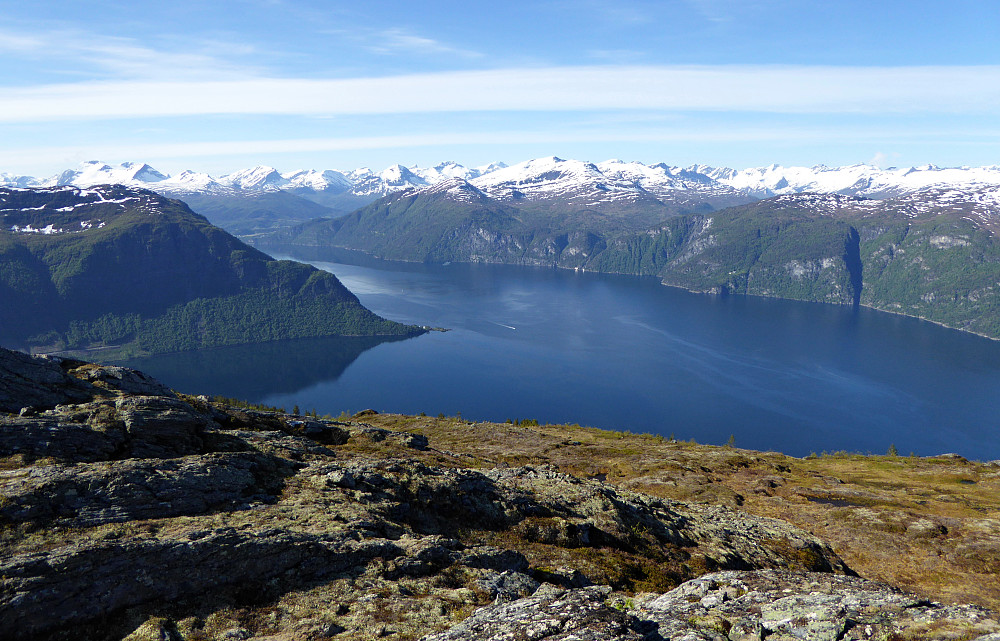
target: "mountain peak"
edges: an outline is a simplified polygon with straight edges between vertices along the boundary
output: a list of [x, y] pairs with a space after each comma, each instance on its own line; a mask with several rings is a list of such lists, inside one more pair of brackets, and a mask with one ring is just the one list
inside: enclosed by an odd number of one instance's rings
[[72, 185], [84, 187], [100, 184], [123, 184], [151, 188], [178, 198], [190, 193], [225, 194], [286, 191], [324, 204], [342, 196], [342, 211], [365, 204], [378, 197], [412, 187], [421, 188], [458, 178], [498, 198], [579, 198], [579, 204], [607, 202], [623, 198], [655, 198], [676, 202], [719, 197], [728, 202], [804, 192], [855, 194], [877, 199], [949, 185], [1000, 185], [1000, 166], [943, 168], [930, 164], [901, 169], [883, 169], [867, 163], [836, 167], [818, 164], [811, 167], [774, 164], [738, 169], [696, 164], [683, 168], [662, 163], [650, 164], [613, 158], [599, 163], [550, 156], [530, 159], [511, 166], [498, 162], [470, 169], [451, 159], [425, 168], [394, 164], [377, 173], [366, 167], [346, 171], [305, 169], [283, 173], [273, 167], [264, 165], [243, 169], [218, 178], [189, 170], [172, 177], [142, 162], [125, 162], [115, 166], [93, 159], [46, 179], [8, 174], [0, 175], [0, 184], [13, 187]]
[[274, 189], [278, 189], [283, 186], [288, 182], [274, 167], [264, 165], [238, 171], [223, 177], [222, 181], [236, 187], [244, 189], [258, 189], [263, 190]]

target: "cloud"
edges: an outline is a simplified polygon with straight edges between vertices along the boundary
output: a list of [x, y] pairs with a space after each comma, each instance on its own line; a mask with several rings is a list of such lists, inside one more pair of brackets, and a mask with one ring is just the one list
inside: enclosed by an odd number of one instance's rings
[[878, 167], [882, 167], [888, 158], [886, 154], [882, 152], [876, 152], [873, 156], [867, 163]]
[[259, 76], [262, 70], [253, 66], [233, 62], [231, 58], [244, 57], [252, 53], [254, 48], [244, 45], [211, 41], [185, 41], [172, 43], [170, 47], [155, 47], [128, 37], [113, 36], [74, 30], [61, 30], [30, 34], [18, 34], [0, 30], [0, 51], [44, 61], [50, 70], [60, 70], [68, 74], [89, 76], [112, 80], [128, 80], [211, 79]]
[[733, 12], [731, 3], [727, 3], [723, 0], [683, 0], [683, 2], [691, 7], [705, 19], [711, 22], [722, 23], [733, 21]]
[[646, 53], [641, 51], [626, 49], [595, 49], [587, 51], [587, 56], [601, 64], [634, 64], [646, 57]]
[[[633, 2], [626, 2], [622, 0], [587, 0], [582, 6], [583, 10], [598, 14], [602, 20], [607, 20], [620, 25], [634, 25], [652, 22], [651, 16], [653, 12], [647, 7], [640, 6]], [[581, 6], [571, 6], [571, 10], [580, 10]]]
[[[945, 139], [967, 139], [973, 135], [981, 144], [994, 145], [1000, 140], [1000, 130], [970, 132], [951, 129], [914, 132], [904, 129], [888, 130], [883, 127], [873, 128], [722, 126], [711, 124], [696, 126], [680, 124], [672, 127], [612, 127], [586, 126], [568, 130], [534, 129], [491, 131], [438, 132], [434, 133], [372, 136], [194, 141], [163, 143], [110, 143], [101, 145], [36, 147], [20, 149], [0, 149], [0, 165], [19, 167], [34, 164], [51, 164], [54, 159], [84, 160], [93, 158], [154, 161], [165, 159], [184, 159], [232, 156], [245, 156], [253, 161], [266, 154], [300, 154], [316, 152], [334, 152], [465, 146], [482, 146], [623, 143], [669, 144], [674, 143], [714, 144], [765, 143], [795, 143], [813, 145], [827, 145], [845, 143], [869, 143], [896, 144], [902, 141]], [[885, 155], [877, 154], [871, 163], [886, 159]]]
[[508, 69], [329, 80], [254, 78], [220, 81], [153, 81], [82, 83], [6, 89], [0, 96], [0, 122], [185, 116], [219, 114], [323, 115], [525, 111], [548, 112], [600, 110], [713, 111], [804, 114], [994, 114], [1000, 104], [1000, 66], [876, 67], [738, 66], [611, 66]]
[[414, 34], [405, 29], [395, 28], [378, 32], [372, 36], [371, 41], [367, 48], [375, 53], [386, 54], [448, 55], [455, 55], [465, 58], [481, 58], [484, 54], [477, 52], [453, 47], [436, 40]]
[[40, 50], [45, 46], [45, 42], [41, 39], [36, 37], [12, 33], [4, 31], [0, 31], [0, 51], [16, 53], [25, 53], [36, 52]]
[[[895, 163], [901, 156], [901, 154], [897, 152], [883, 153], [885, 152], [877, 151], [868, 162], [868, 164], [883, 168]], [[981, 137], [983, 142], [996, 137], [995, 131], [991, 136], [990, 132], [983, 132]]]

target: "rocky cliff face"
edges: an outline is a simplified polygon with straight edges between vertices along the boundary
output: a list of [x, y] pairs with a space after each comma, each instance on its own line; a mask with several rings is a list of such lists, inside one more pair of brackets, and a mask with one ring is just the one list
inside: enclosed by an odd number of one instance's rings
[[1000, 623], [989, 611], [973, 606], [942, 606], [855, 576], [829, 544], [787, 523], [720, 506], [689, 504], [642, 494], [538, 465], [488, 466], [467, 455], [440, 450], [421, 434], [376, 428], [363, 414], [342, 422], [220, 406], [202, 398], [180, 397], [140, 372], [67, 360], [34, 358], [0, 349], [0, 637], [24, 639], [419, 639], [767, 639], [970, 638], [1000, 632]]

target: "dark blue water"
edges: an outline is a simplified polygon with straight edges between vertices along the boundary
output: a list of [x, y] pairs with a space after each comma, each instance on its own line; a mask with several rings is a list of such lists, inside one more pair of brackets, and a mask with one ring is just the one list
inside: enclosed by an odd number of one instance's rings
[[902, 454], [958, 453], [981, 460], [1000, 458], [1000, 343], [904, 317], [828, 305], [742, 297], [719, 298], [667, 288], [652, 279], [485, 265], [429, 266], [362, 261], [363, 265], [312, 261], [334, 273], [373, 311], [397, 321], [452, 328], [401, 341], [384, 342], [368, 339], [325, 339], [221, 349], [130, 362], [182, 391], [226, 395], [274, 405], [333, 414], [371, 408], [386, 412], [445, 414], [480, 420], [523, 418], [663, 434], [705, 443], [724, 443], [732, 434], [738, 446], [802, 455], [839, 450], [882, 453], [893, 443]]

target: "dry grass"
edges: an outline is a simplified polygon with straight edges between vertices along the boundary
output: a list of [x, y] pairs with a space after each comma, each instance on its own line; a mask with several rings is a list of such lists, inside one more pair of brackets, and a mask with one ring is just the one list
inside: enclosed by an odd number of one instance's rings
[[[800, 459], [775, 453], [670, 441], [659, 437], [568, 426], [541, 426], [519, 427], [509, 424], [473, 423], [453, 418], [366, 415], [365, 421], [381, 428], [425, 434], [432, 449], [416, 455], [428, 463], [477, 468], [511, 465], [547, 464], [574, 475], [599, 478], [628, 489], [679, 500], [728, 505], [758, 515], [783, 519], [826, 539], [855, 571], [867, 578], [885, 581], [941, 602], [972, 602], [1000, 611], [1000, 467], [949, 457], [936, 458], [869, 456], [841, 453]], [[533, 564], [559, 564], [558, 555], [535, 546]], [[353, 445], [367, 454], [391, 453], [383, 444]], [[636, 584], [647, 582], [638, 574]]]

